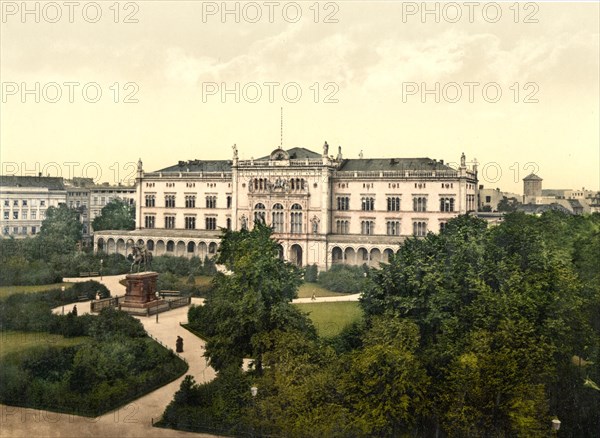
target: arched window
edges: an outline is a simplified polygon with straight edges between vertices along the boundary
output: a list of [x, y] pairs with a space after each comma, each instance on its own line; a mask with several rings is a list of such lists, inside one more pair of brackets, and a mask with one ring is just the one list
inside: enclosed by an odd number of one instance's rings
[[363, 197], [361, 200], [361, 209], [364, 211], [373, 211], [374, 209], [374, 198], [370, 197]]
[[413, 222], [413, 235], [416, 236], [426, 236], [427, 234], [427, 223], [423, 221], [417, 221]]
[[302, 211], [301, 213], [302, 208], [300, 204], [295, 204], [291, 206], [292, 213], [291, 211], [290, 233], [302, 233], [302, 225], [303, 227], [302, 218]]
[[425, 197], [417, 197], [413, 198], [413, 211], [421, 212], [426, 211], [427, 211], [427, 198]]
[[454, 198], [447, 197], [444, 197], [440, 198], [440, 211], [445, 212], [453, 212], [454, 210]]
[[265, 224], [265, 208], [264, 204], [261, 203], [257, 203], [254, 208], [254, 223], [256, 224], [260, 222]]
[[361, 234], [368, 235], [370, 235], [374, 234], [374, 221], [370, 221], [366, 220], [368, 221], [361, 221]]
[[388, 197], [387, 200], [387, 210], [390, 211], [400, 211], [400, 197]]
[[284, 233], [284, 217], [283, 206], [278, 203], [272, 206], [272, 225], [274, 232], [279, 233]]

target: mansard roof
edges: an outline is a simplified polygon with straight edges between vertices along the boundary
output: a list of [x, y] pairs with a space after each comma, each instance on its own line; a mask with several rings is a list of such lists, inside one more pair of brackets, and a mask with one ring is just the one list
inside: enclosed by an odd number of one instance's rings
[[[296, 147], [285, 150], [289, 156], [289, 159], [317, 159], [321, 158], [321, 154], [316, 153], [308, 149], [300, 147]], [[259, 158], [257, 160], [269, 160], [272, 154]]]
[[0, 178], [0, 186], [5, 187], [17, 187], [40, 188], [47, 188], [50, 190], [65, 190], [63, 179], [60, 177], [27, 176], [18, 176], [12, 175], [6, 176], [2, 175]]
[[[193, 159], [195, 160], [180, 161], [176, 164], [156, 171], [157, 172], [227, 172], [231, 171], [232, 164], [232, 160], [205, 160]], [[321, 158], [321, 155], [307, 149], [305, 148], [296, 147], [286, 150], [286, 151], [289, 156], [289, 159], [316, 159]], [[257, 159], [257, 161], [269, 161], [271, 154]]]
[[[455, 170], [442, 161], [428, 158], [382, 158], [364, 159], [343, 159], [338, 171], [365, 171], [374, 170], [378, 171], [395, 170]], [[181, 161], [176, 164], [157, 171], [158, 172], [231, 172], [232, 160], [195, 160]], [[322, 155], [308, 149], [300, 147], [294, 147], [285, 151], [291, 160], [320, 159]], [[259, 158], [254, 161], [267, 161], [271, 159], [273, 153], [281, 149], [278, 148], [270, 154]]]
[[435, 160], [428, 158], [377, 158], [373, 159], [344, 159], [338, 171], [366, 171], [375, 170], [379, 171], [396, 170], [455, 170], [445, 164], [441, 161]]
[[196, 160], [180, 161], [176, 164], [157, 171], [158, 172], [227, 172], [231, 171], [232, 161], [230, 160], [202, 160], [194, 159]]

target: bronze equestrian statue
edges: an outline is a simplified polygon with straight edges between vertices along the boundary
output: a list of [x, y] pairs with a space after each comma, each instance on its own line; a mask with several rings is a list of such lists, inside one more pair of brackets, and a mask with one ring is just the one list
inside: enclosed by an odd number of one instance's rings
[[151, 266], [152, 258], [152, 254], [145, 246], [142, 242], [141, 244], [133, 246], [133, 252], [132, 254], [133, 260], [131, 264], [130, 272], [133, 272], [134, 266], [138, 265], [137, 266], [137, 272], [139, 273], [143, 265], [142, 271], [146, 271]]

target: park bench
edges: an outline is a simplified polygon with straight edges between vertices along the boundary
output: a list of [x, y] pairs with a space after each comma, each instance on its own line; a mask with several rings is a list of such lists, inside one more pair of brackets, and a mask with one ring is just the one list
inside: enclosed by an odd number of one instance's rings
[[88, 301], [89, 299], [87, 295], [79, 295], [78, 297], [78, 301]]
[[164, 290], [160, 292], [161, 296], [166, 297], [179, 297], [181, 296], [181, 292], [179, 291], [168, 290]]
[[97, 272], [87, 272], [83, 271], [85, 272], [80, 272], [79, 275], [81, 277], [86, 277], [99, 276], [99, 273]]

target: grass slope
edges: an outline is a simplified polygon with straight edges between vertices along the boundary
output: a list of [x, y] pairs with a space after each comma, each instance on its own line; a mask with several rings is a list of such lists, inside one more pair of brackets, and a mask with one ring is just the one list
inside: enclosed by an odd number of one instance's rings
[[363, 318], [363, 315], [358, 302], [328, 302], [324, 303], [295, 304], [301, 311], [309, 313], [309, 317], [313, 322], [317, 329], [319, 335], [323, 337], [331, 337], [340, 333], [343, 328], [350, 324]]
[[36, 285], [14, 286], [0, 286], [0, 300], [16, 293], [34, 293], [41, 292], [54, 289], [59, 289], [63, 286], [66, 288], [73, 286], [73, 283], [61, 283], [50, 284], [40, 285]]
[[67, 347], [81, 344], [90, 338], [84, 336], [80, 337], [66, 338], [61, 335], [46, 333], [48, 332], [33, 332], [11, 331], [2, 331], [0, 334], [0, 358], [12, 353], [19, 351], [24, 351], [31, 348], [44, 347], [52, 346], [53, 347]]

